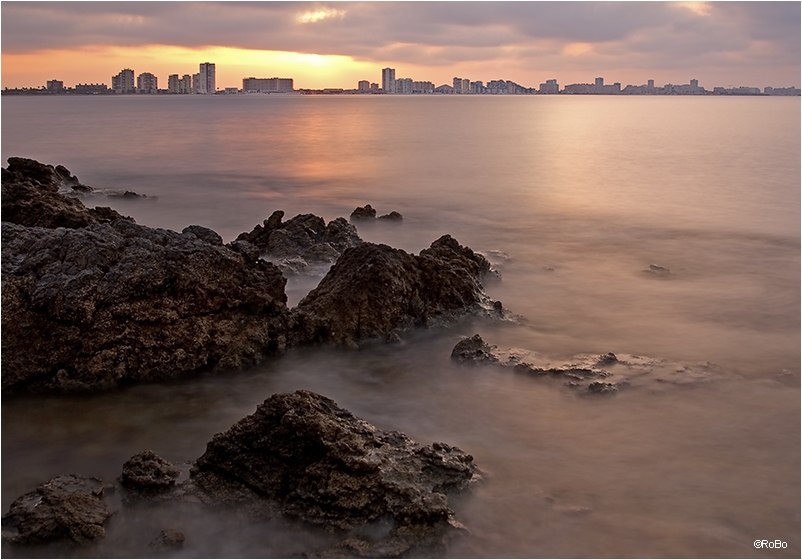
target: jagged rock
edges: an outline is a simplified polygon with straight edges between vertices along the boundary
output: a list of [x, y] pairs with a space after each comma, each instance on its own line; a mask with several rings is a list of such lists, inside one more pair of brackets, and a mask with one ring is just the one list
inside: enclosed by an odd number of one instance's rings
[[170, 551], [182, 548], [185, 540], [185, 537], [183, 533], [174, 529], [166, 529], [161, 531], [160, 535], [149, 543], [149, 546], [160, 551]]
[[378, 217], [377, 220], [397, 222], [403, 221], [403, 217], [399, 212], [393, 211], [388, 214], [384, 215]]
[[213, 230], [199, 225], [192, 225], [183, 229], [181, 233], [194, 235], [195, 237], [213, 245], [221, 246], [223, 243], [222, 237]]
[[491, 267], [485, 258], [462, 245], [446, 234], [416, 256], [388, 246], [366, 243], [347, 249], [317, 286], [302, 300], [294, 311], [291, 333], [295, 340], [306, 342], [321, 342], [354, 347], [363, 339], [386, 337], [391, 331], [422, 325], [431, 325], [470, 312], [499, 315], [484, 292], [480, 279]]
[[100, 480], [72, 475], [63, 475], [54, 478], [34, 490], [16, 499], [2, 519], [3, 539], [15, 545], [33, 545], [57, 542], [74, 545], [88, 545], [101, 540], [105, 535], [104, 523], [111, 514], [101, 500], [103, 491]]
[[658, 277], [663, 277], [663, 278], [667, 277], [671, 275], [670, 269], [654, 264], [650, 264], [648, 269], [643, 272], [645, 272]]
[[464, 339], [457, 344], [452, 351], [451, 358], [459, 363], [481, 364], [492, 363], [499, 363], [499, 359], [492, 352], [498, 348], [485, 343], [478, 333], [472, 337]]
[[171, 463], [160, 457], [150, 450], [146, 450], [135, 455], [124, 464], [120, 481], [122, 485], [133, 490], [147, 492], [164, 490], [174, 486], [180, 471]]
[[[440, 534], [453, 523], [453, 513], [449, 508], [447, 496], [465, 490], [482, 475], [469, 454], [443, 443], [421, 446], [399, 432], [385, 432], [356, 417], [330, 399], [309, 391], [299, 390], [294, 393], [273, 395], [257, 408], [256, 412], [240, 421], [225, 432], [216, 434], [191, 471], [192, 480], [199, 487], [206, 502], [234, 505], [258, 517], [268, 517], [280, 513], [332, 531], [346, 531], [388, 519], [394, 524], [389, 538], [403, 541], [402, 550], [410, 549], [433, 533]], [[379, 552], [370, 544], [370, 555]]]
[[350, 218], [351, 221], [372, 220], [376, 218], [376, 210], [372, 208], [370, 204], [368, 204], [363, 207], [358, 207], [351, 213]]
[[88, 208], [78, 200], [58, 194], [63, 186], [89, 188], [80, 184], [77, 179], [61, 166], [53, 167], [30, 159], [10, 157], [8, 161], [8, 168], [2, 168], [2, 221], [32, 227], [59, 228], [57, 227], [78, 228], [97, 223], [107, 223], [117, 219], [128, 219], [108, 207]]
[[284, 350], [287, 313], [284, 278], [276, 267], [262, 261], [252, 261], [217, 243], [212, 231], [196, 227], [183, 234], [140, 226], [124, 219], [107, 224], [94, 224], [78, 229], [47, 229], [2, 223], [2, 390], [59, 391], [91, 390], [111, 387], [127, 381], [167, 378], [200, 370], [238, 368]]
[[[290, 275], [306, 270], [317, 265], [334, 263], [345, 249], [363, 243], [356, 229], [343, 218], [338, 218], [326, 224], [323, 218], [310, 214], [298, 215], [286, 222], [282, 221], [285, 212], [277, 210], [261, 225], [257, 225], [251, 232], [239, 234], [235, 242], [247, 242], [258, 248], [265, 257]], [[306, 266], [299, 267], [297, 263], [298, 259], [303, 260]]]

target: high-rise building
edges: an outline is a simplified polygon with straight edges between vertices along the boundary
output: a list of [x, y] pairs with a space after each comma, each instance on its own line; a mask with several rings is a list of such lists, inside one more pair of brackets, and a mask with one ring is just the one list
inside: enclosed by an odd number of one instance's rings
[[549, 79], [545, 83], [541, 83], [538, 91], [542, 94], [555, 94], [559, 93], [559, 86], [556, 79]]
[[369, 92], [370, 90], [370, 82], [366, 80], [362, 80], [358, 82], [358, 91], [361, 92]]
[[134, 93], [135, 89], [134, 82], [134, 71], [130, 69], [122, 69], [117, 75], [112, 77], [112, 89], [117, 93]]
[[47, 91], [54, 93], [63, 91], [63, 81], [57, 80], [48, 80], [46, 84]]
[[396, 93], [395, 69], [391, 68], [384, 68], [382, 71], [382, 88], [384, 93], [388, 93], [392, 94]]
[[188, 74], [184, 74], [179, 81], [178, 87], [179, 89], [178, 94], [188, 94], [192, 93], [192, 76]]
[[153, 94], [158, 93], [157, 77], [151, 73], [147, 72], [143, 72], [137, 78], [137, 92], [143, 94]]
[[205, 94], [214, 94], [216, 90], [215, 63], [206, 62], [200, 64], [199, 67], [200, 80], [198, 93]]
[[168, 93], [173, 94], [179, 94], [179, 82], [180, 82], [178, 74], [168, 75]]
[[197, 73], [192, 75], [191, 82], [191, 89], [192, 93], [200, 93], [200, 86], [201, 78], [200, 73]]

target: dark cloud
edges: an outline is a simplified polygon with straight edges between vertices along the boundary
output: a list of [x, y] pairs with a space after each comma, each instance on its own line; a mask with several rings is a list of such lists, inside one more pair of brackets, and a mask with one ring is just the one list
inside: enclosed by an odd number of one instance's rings
[[[157, 44], [193, 47], [220, 46], [344, 55], [370, 62], [440, 66], [450, 64], [480, 62], [503, 56], [510, 51], [540, 53], [549, 51], [554, 58], [566, 44], [587, 42], [595, 47], [583, 61], [604, 59], [618, 68], [657, 60], [667, 65], [689, 64], [702, 65], [738, 60], [747, 67], [751, 62], [765, 64], [768, 51], [780, 65], [800, 65], [800, 2], [714, 2], [706, 6], [704, 15], [679, 4], [656, 2], [192, 2], [2, 2], [2, 52], [21, 53], [44, 49], [75, 48], [85, 46], [131, 46]], [[297, 21], [299, 13], [324, 9], [344, 11], [343, 15], [304, 24]], [[586, 66], [577, 59], [566, 59], [565, 64]]]

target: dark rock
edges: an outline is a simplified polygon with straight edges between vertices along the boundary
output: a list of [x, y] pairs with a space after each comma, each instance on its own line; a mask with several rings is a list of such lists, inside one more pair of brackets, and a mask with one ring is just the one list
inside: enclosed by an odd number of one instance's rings
[[372, 220], [376, 218], [376, 210], [372, 208], [370, 204], [368, 204], [363, 207], [358, 207], [351, 213], [350, 218], [351, 221]]
[[147, 492], [158, 491], [170, 488], [175, 485], [176, 478], [179, 476], [180, 472], [174, 465], [160, 457], [150, 450], [146, 450], [135, 455], [124, 464], [120, 481], [122, 485], [130, 489]]
[[3, 538], [12, 544], [21, 545], [47, 544], [56, 542], [74, 545], [89, 545], [102, 539], [105, 535], [104, 523], [111, 514], [106, 508], [101, 499], [103, 492], [99, 479], [81, 477], [73, 475], [64, 475], [52, 479], [35, 490], [16, 499], [2, 519]]
[[399, 212], [393, 211], [388, 214], [380, 216], [376, 219], [384, 221], [398, 222], [403, 221], [403, 217]]
[[463, 339], [454, 348], [451, 355], [451, 359], [459, 363], [482, 364], [492, 363], [495, 364], [499, 363], [499, 359], [492, 352], [498, 348], [484, 342], [480, 335], [477, 334], [472, 337]]
[[78, 200], [59, 194], [59, 190], [65, 186], [78, 186], [77, 179], [61, 166], [55, 167], [42, 164], [34, 160], [13, 157], [8, 159], [8, 168], [2, 170], [2, 220], [26, 226], [54, 228], [62, 227], [71, 228], [78, 228], [97, 223], [106, 223], [124, 217], [110, 208], [88, 208]]
[[192, 235], [141, 226], [125, 220], [116, 220], [110, 224], [94, 224], [78, 229], [47, 229], [2, 223], [2, 390], [75, 391], [108, 388], [127, 381], [162, 379], [206, 369], [235, 369], [284, 350], [287, 315], [285, 281], [277, 267], [262, 261], [250, 261], [224, 246], [208, 242], [213, 231], [194, 227]]
[[161, 531], [159, 536], [149, 543], [149, 546], [160, 551], [170, 551], [182, 548], [185, 540], [184, 534], [174, 529], [166, 529]]
[[617, 392], [618, 390], [615, 384], [606, 382], [600, 382], [596, 381], [589, 384], [587, 388], [587, 392], [591, 394], [612, 394]]
[[385, 338], [392, 330], [439, 324], [470, 312], [492, 315], [490, 299], [484, 293], [480, 278], [490, 267], [485, 259], [446, 234], [416, 256], [388, 246], [365, 243], [346, 250], [317, 287], [302, 300], [293, 313], [292, 335], [297, 342], [321, 342], [353, 347], [362, 339]]
[[197, 225], [192, 225], [183, 229], [181, 233], [191, 234], [198, 238], [211, 244], [221, 246], [223, 243], [222, 237], [214, 231], [205, 227]]
[[298, 267], [296, 260], [301, 258], [306, 265], [333, 264], [345, 249], [363, 243], [355, 228], [343, 218], [338, 218], [326, 224], [323, 218], [309, 214], [298, 215], [286, 222], [282, 221], [284, 213], [280, 210], [273, 213], [262, 225], [258, 225], [249, 233], [241, 233], [235, 242], [245, 241], [258, 248], [261, 254], [281, 268], [285, 272], [289, 274], [297, 273], [299, 268], [304, 270], [308, 266]]
[[654, 275], [658, 277], [667, 277], [671, 275], [670, 269], [654, 264], [650, 264], [648, 269], [644, 272]]
[[[346, 531], [388, 519], [392, 520], [391, 538], [402, 539], [404, 551], [412, 548], [427, 535], [440, 532], [454, 522], [447, 496], [464, 490], [481, 476], [471, 456], [442, 442], [421, 447], [400, 432], [385, 432], [354, 416], [330, 399], [301, 389], [293, 394], [275, 394], [257, 408], [256, 412], [240, 421], [225, 432], [216, 434], [191, 471], [192, 480], [199, 487], [206, 502], [233, 505], [258, 517], [268, 517], [280, 513], [332, 531]], [[368, 547], [371, 556], [379, 550]]]

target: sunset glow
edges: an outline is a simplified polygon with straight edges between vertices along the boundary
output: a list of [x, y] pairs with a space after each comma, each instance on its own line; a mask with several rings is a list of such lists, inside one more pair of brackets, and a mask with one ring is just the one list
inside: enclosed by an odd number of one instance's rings
[[300, 88], [326, 88], [344, 77], [355, 84], [359, 79], [380, 80], [375, 65], [356, 61], [347, 56], [279, 51], [267, 51], [225, 47], [211, 47], [199, 49], [160, 45], [149, 45], [138, 47], [88, 47], [72, 50], [46, 50], [20, 54], [2, 54], [3, 87], [23, 87], [32, 83], [37, 84], [67, 74], [74, 76], [75, 83], [109, 83], [110, 77], [124, 68], [133, 68], [136, 73], [151, 72], [160, 77], [160, 87], [166, 86], [167, 77], [171, 74], [192, 74], [198, 72], [198, 63], [209, 60], [217, 63], [217, 84], [219, 88], [242, 86], [242, 79], [246, 77], [293, 77]]

